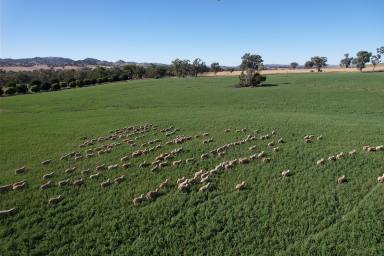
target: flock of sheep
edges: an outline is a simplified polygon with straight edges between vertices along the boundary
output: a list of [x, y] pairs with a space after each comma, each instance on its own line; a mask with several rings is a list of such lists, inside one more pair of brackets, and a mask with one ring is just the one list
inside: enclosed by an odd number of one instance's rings
[[[150, 124], [141, 125], [131, 126], [110, 131], [108, 135], [90, 139], [84, 137], [80, 147], [86, 149], [82, 152], [71, 151], [61, 156], [60, 161], [77, 161], [110, 153], [117, 147], [125, 144], [132, 148], [139, 147], [138, 142], [152, 131], [155, 135], [159, 131], [167, 140], [161, 144], [163, 139], [157, 138], [141, 144], [140, 148], [127, 155], [121, 156], [120, 161], [111, 165], [103, 164], [97, 165], [94, 170], [88, 169], [81, 171], [82, 178], [72, 180], [68, 178], [56, 182], [51, 181], [55, 176], [55, 172], [46, 173], [42, 177], [45, 182], [39, 186], [42, 191], [55, 186], [59, 187], [70, 186], [79, 187], [85, 185], [87, 177], [91, 180], [101, 179], [103, 172], [115, 170], [122, 168], [127, 169], [133, 166], [130, 160], [142, 157], [152, 152], [159, 151], [166, 145], [179, 145], [194, 139], [202, 139], [202, 144], [208, 144], [215, 141], [206, 132], [192, 136], [177, 135], [172, 139], [167, 139], [181, 130], [172, 126], [159, 130], [157, 126]], [[199, 170], [189, 177], [180, 177], [173, 184], [168, 178], [155, 188], [132, 199], [133, 206], [138, 206], [144, 203], [153, 201], [172, 187], [182, 192], [189, 192], [194, 186], [198, 186], [198, 191], [202, 193], [210, 190], [215, 177], [224, 172], [236, 168], [236, 166], [249, 164], [253, 161], [259, 161], [267, 163], [273, 160], [265, 151], [254, 153], [259, 146], [251, 145], [247, 149], [251, 152], [245, 156], [234, 159], [222, 161], [208, 170]], [[242, 139], [211, 149], [197, 157], [181, 159], [181, 155], [186, 151], [181, 146], [158, 154], [151, 163], [144, 161], [139, 164], [138, 168], [148, 168], [153, 172], [157, 172], [170, 165], [175, 166], [186, 165], [212, 158], [219, 159], [224, 157], [229, 150], [235, 149], [241, 145], [258, 140], [266, 141], [277, 135], [275, 131], [256, 137], [257, 131]], [[0, 186], [0, 193], [25, 190], [27, 183], [26, 179], [14, 183]], [[126, 180], [126, 176], [122, 174], [112, 179], [107, 179], [100, 182], [100, 188], [110, 187], [113, 183], [120, 184]], [[273, 152], [279, 152], [280, 146], [286, 142], [282, 137], [268, 142], [266, 146]], [[328, 161], [336, 161], [357, 154], [356, 149], [346, 153], [342, 152], [328, 157]], [[18, 212], [17, 207], [0, 211], [0, 217], [13, 215]], [[49, 205], [56, 205], [64, 199], [63, 195], [58, 195], [47, 200]], [[364, 146], [363, 150], [370, 152], [384, 151], [384, 146]], [[321, 140], [323, 136], [307, 135], [303, 137], [305, 143], [311, 143], [315, 140]], [[236, 190], [243, 190], [246, 186], [245, 180], [233, 185]], [[22, 167], [15, 170], [15, 175], [22, 175], [28, 171], [27, 167]], [[74, 166], [63, 171], [67, 175], [77, 172]], [[289, 169], [281, 172], [282, 177], [289, 177], [292, 173]], [[345, 183], [347, 180], [344, 174], [336, 180], [340, 184]], [[315, 162], [318, 166], [326, 164], [326, 160], [322, 158]], [[50, 165], [53, 160], [48, 158], [40, 163], [43, 165]], [[234, 130], [237, 133], [247, 133], [247, 128]], [[378, 182], [384, 183], [384, 174], [377, 178]], [[225, 129], [224, 133], [230, 133], [232, 129]]]

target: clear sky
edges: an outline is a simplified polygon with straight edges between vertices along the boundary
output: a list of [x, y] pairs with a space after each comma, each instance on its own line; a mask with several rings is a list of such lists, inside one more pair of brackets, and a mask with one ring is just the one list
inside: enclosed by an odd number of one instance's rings
[[192, 58], [199, 57], [209, 64], [217, 60], [222, 65], [239, 65], [241, 56], [246, 52], [256, 53], [262, 55], [265, 63], [285, 64], [296, 61], [302, 64], [312, 56], [327, 56], [330, 64], [337, 64], [344, 53], [354, 54], [360, 50], [375, 51], [377, 47], [384, 45], [384, 0], [212, 0], [1, 0], [1, 9], [0, 58], [13, 58], [57, 56], [78, 59], [89, 57], [112, 61], [122, 59], [128, 61], [169, 63], [176, 58]]

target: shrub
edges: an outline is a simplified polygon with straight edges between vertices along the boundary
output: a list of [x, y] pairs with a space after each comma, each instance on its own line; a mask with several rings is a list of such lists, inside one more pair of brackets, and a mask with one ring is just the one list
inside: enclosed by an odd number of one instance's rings
[[40, 92], [41, 88], [40, 85], [32, 85], [30, 88], [31, 92], [38, 93], [36, 92]]
[[9, 80], [11, 81], [7, 81], [5, 84], [5, 87], [11, 87], [15, 88], [17, 84], [15, 80]]
[[41, 86], [41, 90], [45, 91], [49, 91], [51, 88], [51, 84], [48, 82], [44, 82]]
[[252, 72], [248, 78], [246, 73], [242, 72], [239, 77], [240, 82], [239, 85], [241, 87], [252, 87], [261, 86], [261, 83], [265, 81], [266, 81], [266, 76], [261, 75], [259, 72], [255, 72], [253, 75]]
[[68, 86], [68, 83], [64, 82], [60, 82], [59, 84], [61, 88], [64, 88]]
[[0, 89], [0, 95], [1, 97], [4, 93], [4, 92], [1, 86]]
[[39, 80], [33, 80], [33, 82], [32, 80], [30, 84], [32, 88], [33, 85], [36, 85], [41, 86], [42, 82]]
[[59, 83], [53, 83], [51, 87], [52, 92], [53, 91], [57, 91], [61, 89], [61, 87]]
[[128, 80], [128, 78], [129, 78], [127, 74], [122, 74], [124, 75], [121, 75], [119, 79], [122, 80]]
[[74, 88], [76, 87], [76, 82], [74, 81], [70, 81], [69, 83], [69, 87]]
[[79, 87], [83, 87], [83, 84], [84, 86], [83, 80], [76, 80], [76, 86]]
[[89, 79], [84, 79], [83, 82], [84, 85], [89, 85], [93, 82]]
[[16, 89], [17, 93], [24, 94], [28, 92], [28, 87], [24, 84], [17, 84]]
[[5, 94], [8, 95], [14, 95], [16, 92], [16, 88], [14, 87], [9, 87], [5, 89]]

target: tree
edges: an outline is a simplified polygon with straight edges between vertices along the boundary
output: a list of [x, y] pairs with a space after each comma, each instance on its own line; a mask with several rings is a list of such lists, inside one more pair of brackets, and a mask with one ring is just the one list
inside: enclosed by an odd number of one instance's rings
[[377, 48], [377, 54], [381, 55], [380, 56], [384, 55], [384, 46], [383, 46], [379, 48]]
[[315, 64], [311, 61], [307, 61], [307, 63], [306, 61], [304, 65], [305, 67], [306, 68], [312, 68], [314, 65]]
[[46, 82], [42, 83], [40, 90], [47, 91], [49, 91], [51, 88], [51, 84], [49, 82]]
[[208, 68], [207, 67], [205, 63], [206, 62], [204, 62], [199, 58], [197, 58], [193, 61], [192, 66], [192, 75], [196, 77], [197, 77], [198, 74], [207, 71]]
[[362, 72], [362, 69], [365, 68], [365, 64], [369, 62], [372, 55], [372, 53], [365, 51], [359, 51], [356, 56], [357, 57], [353, 59], [352, 63], [355, 64], [358, 69]]
[[10, 88], [6, 88], [4, 92], [6, 95], [14, 95], [16, 92], [16, 88], [14, 87], [8, 87]]
[[378, 53], [377, 55], [373, 55], [371, 58], [371, 62], [373, 66], [373, 71], [375, 70], [376, 64], [377, 66], [380, 62], [380, 56]]
[[51, 87], [52, 92], [53, 91], [57, 91], [61, 89], [60, 83], [53, 83]]
[[185, 60], [175, 59], [176, 60], [172, 61], [172, 69], [174, 74], [178, 77], [184, 77], [190, 73], [190, 62], [189, 60]]
[[24, 84], [17, 84], [16, 87], [16, 92], [22, 94], [24, 94], [28, 92], [28, 87]]
[[257, 86], [258, 86], [267, 79], [266, 78], [266, 77], [261, 75], [258, 71], [259, 71], [259, 69], [262, 65], [263, 61], [262, 57], [259, 55], [247, 53], [241, 57], [242, 62], [240, 66], [242, 72], [239, 77], [240, 83], [239, 85], [242, 87]]
[[352, 62], [353, 58], [348, 56], [350, 55], [347, 52], [345, 55], [344, 53], [344, 57], [345, 58], [341, 59], [340, 64], [341, 67], [349, 68]]
[[0, 95], [1, 97], [4, 93], [4, 92], [1, 86], [0, 87]]
[[218, 62], [215, 62], [211, 64], [211, 69], [214, 73], [216, 76], [217, 72], [221, 71], [221, 68]]
[[317, 68], [318, 73], [319, 72], [322, 72], [322, 68], [328, 65], [327, 64], [326, 65], [327, 59], [328, 58], [324, 57], [314, 56], [316, 57], [312, 57], [310, 61], [313, 63], [313, 67]]
[[296, 62], [293, 62], [289, 64], [291, 65], [289, 66], [293, 69], [295, 69], [300, 65]]

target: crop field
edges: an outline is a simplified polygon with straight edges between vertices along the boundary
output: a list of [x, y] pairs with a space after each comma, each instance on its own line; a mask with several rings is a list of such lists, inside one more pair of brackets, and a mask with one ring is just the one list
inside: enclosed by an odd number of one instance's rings
[[179, 79], [137, 80], [55, 92], [0, 98], [0, 210], [15, 209], [8, 214], [3, 212], [0, 218], [0, 255], [270, 255], [382, 255], [384, 250], [384, 184], [377, 181], [384, 172], [384, 152], [380, 146], [384, 144], [384, 73], [321, 73], [309, 74], [269, 75], [265, 86], [258, 88], [235, 88], [238, 77], [204, 77]]

